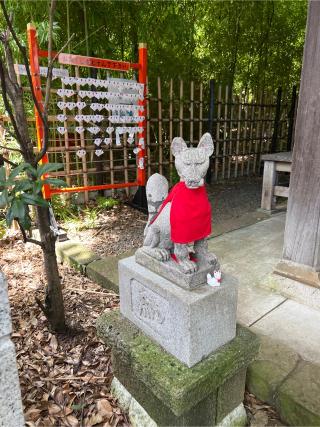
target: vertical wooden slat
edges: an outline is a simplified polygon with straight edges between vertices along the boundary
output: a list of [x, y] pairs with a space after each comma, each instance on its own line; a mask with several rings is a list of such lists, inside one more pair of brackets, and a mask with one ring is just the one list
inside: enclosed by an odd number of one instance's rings
[[257, 107], [258, 109], [258, 115], [256, 128], [254, 152], [253, 167], [253, 174], [256, 174], [258, 162], [258, 157], [260, 141], [261, 124], [262, 112], [262, 105], [261, 107], [263, 97], [263, 93], [261, 92], [260, 91], [260, 96], [258, 97], [259, 103]]
[[223, 141], [223, 150], [222, 169], [222, 179], [226, 178], [225, 177], [226, 162], [227, 152], [227, 147], [226, 142], [228, 134], [227, 132], [228, 118], [228, 96], [229, 90], [228, 85], [226, 85], [225, 90], [225, 94], [224, 113], [224, 122]]
[[[173, 137], [173, 80], [171, 77], [170, 81], [169, 94], [169, 142], [171, 148], [171, 144]], [[169, 149], [169, 158], [170, 184], [171, 184], [173, 168], [173, 158], [171, 149]]]
[[148, 79], [147, 77], [146, 88], [146, 110], [147, 122], [146, 137], [146, 141], [145, 141], [147, 153], [148, 172], [148, 176], [152, 175], [151, 174], [151, 163], [152, 161], [151, 156], [150, 143], [151, 145], [150, 136], [150, 107], [149, 90], [148, 92], [149, 87], [148, 83]]
[[249, 109], [248, 102], [248, 97], [247, 92], [244, 97], [244, 121], [243, 132], [242, 151], [242, 155], [241, 172], [241, 176], [244, 176], [244, 173], [245, 157], [247, 153], [246, 147], [247, 149], [247, 129], [248, 111], [248, 107]]
[[[70, 160], [69, 143], [69, 139], [68, 130], [64, 135], [64, 140], [66, 152], [65, 153], [65, 160], [66, 180], [68, 186], [72, 185], [71, 184], [70, 173]], [[63, 107], [62, 112], [65, 116], [67, 116], [67, 109]], [[68, 124], [67, 120], [65, 121], [64, 122], [64, 126], [67, 130], [68, 128]], [[63, 102], [66, 102], [66, 98], [64, 95], [62, 98]], [[61, 79], [63, 90], [65, 87], [65, 85]], [[62, 68], [62, 66], [59, 67]]]
[[179, 119], [179, 134], [183, 139], [183, 122], [184, 112], [183, 93], [184, 89], [183, 84], [183, 80], [180, 80], [180, 100]]
[[[88, 186], [87, 165], [87, 160], [86, 160], [88, 153], [87, 154], [87, 155], [81, 158], [82, 163], [83, 175], [83, 182], [84, 186]], [[80, 146], [85, 149], [85, 141], [84, 132], [80, 134]], [[84, 191], [84, 199], [86, 203], [89, 201], [89, 195], [88, 191]], [[75, 66], [75, 76], [80, 78], [80, 74], [79, 67]], [[78, 83], [76, 86], [76, 90], [78, 91], [80, 90], [80, 86]], [[78, 94], [77, 97], [77, 102], [78, 102], [82, 101]], [[82, 115], [82, 110], [78, 108], [78, 114]], [[83, 126], [83, 121], [79, 121], [79, 126]]]
[[[123, 141], [123, 156], [124, 174], [124, 178], [125, 182], [129, 182], [128, 169], [128, 149], [127, 134], [124, 134]], [[129, 187], [126, 187], [125, 190], [127, 196], [129, 196], [130, 192]], [[132, 143], [132, 147], [134, 147], [136, 143]]]
[[251, 95], [250, 116], [250, 123], [249, 138], [248, 153], [247, 172], [248, 177], [250, 174], [251, 157], [252, 153], [253, 141], [254, 128], [255, 108], [255, 97], [253, 93]]
[[159, 76], [157, 80], [158, 96], [158, 140], [159, 160], [159, 173], [163, 175], [163, 150], [162, 129], [162, 111], [161, 84], [161, 80]]
[[203, 121], [203, 85], [204, 84], [200, 83], [199, 92], [199, 138], [198, 138], [200, 142], [201, 135], [202, 137]]
[[220, 83], [218, 89], [217, 111], [216, 135], [215, 164], [215, 180], [219, 179], [218, 178], [219, 168], [220, 143], [220, 127], [221, 107], [221, 96], [222, 88]]
[[230, 88], [229, 99], [230, 97], [230, 117], [229, 136], [228, 151], [227, 149], [228, 155], [228, 179], [230, 179], [231, 173], [232, 158], [233, 146], [233, 122], [234, 102], [234, 98], [232, 88]]
[[[242, 103], [242, 98], [240, 94], [237, 98], [238, 100], [238, 117], [236, 135], [236, 156], [235, 165], [234, 176], [237, 177], [238, 175], [238, 168], [239, 162], [240, 148], [241, 128], [241, 123]], [[243, 163], [243, 157], [242, 159], [242, 165]]]
[[190, 136], [190, 142], [191, 146], [193, 145], [194, 123], [194, 83], [195, 82], [191, 81], [190, 86]]
[[260, 130], [260, 134], [259, 153], [259, 160], [257, 164], [257, 171], [259, 174], [261, 162], [261, 155], [264, 151], [264, 139], [265, 129], [266, 109], [266, 105], [267, 101], [265, 95], [266, 94], [263, 94], [262, 99], [262, 105], [263, 103], [262, 112], [262, 120]]

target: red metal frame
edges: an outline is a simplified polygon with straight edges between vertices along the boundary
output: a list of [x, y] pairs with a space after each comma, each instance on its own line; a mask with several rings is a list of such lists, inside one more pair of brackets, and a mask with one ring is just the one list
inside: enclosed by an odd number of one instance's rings
[[[128, 71], [132, 69], [138, 70], [138, 82], [144, 84], [144, 96], [143, 100], [139, 101], [139, 105], [144, 105], [144, 112], [138, 113], [141, 115], [146, 115], [146, 93], [147, 71], [147, 45], [143, 43], [139, 43], [139, 54], [138, 63], [133, 63], [122, 61], [117, 61], [106, 59], [89, 57], [63, 53], [51, 52], [51, 57], [56, 57], [60, 64], [109, 69], [120, 71]], [[43, 194], [46, 199], [51, 198], [51, 195], [69, 192], [74, 192], [91, 191], [105, 189], [112, 189], [139, 186], [144, 186], [146, 181], [146, 164], [145, 160], [146, 130], [146, 119], [138, 126], [142, 129], [139, 133], [139, 138], [144, 138], [144, 147], [137, 153], [137, 166], [143, 157], [144, 166], [143, 170], [137, 167], [137, 177], [135, 182], [127, 182], [115, 184], [94, 185], [90, 186], [71, 187], [55, 189], [46, 183], [43, 187]], [[40, 49], [38, 45], [36, 29], [34, 25], [28, 23], [27, 30], [29, 52], [30, 68], [32, 79], [33, 88], [35, 92], [36, 98], [41, 108], [43, 108], [43, 100], [41, 88], [39, 57], [48, 57], [48, 51]], [[44, 133], [43, 124], [37, 110], [35, 108], [35, 114], [37, 134], [37, 144], [38, 150], [42, 149]], [[42, 163], [48, 163], [48, 156], [47, 154], [42, 158]]]

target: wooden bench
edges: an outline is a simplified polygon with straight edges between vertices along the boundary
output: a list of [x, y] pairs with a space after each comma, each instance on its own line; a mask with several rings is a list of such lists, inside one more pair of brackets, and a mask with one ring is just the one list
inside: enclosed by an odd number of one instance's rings
[[263, 186], [262, 191], [261, 209], [266, 211], [271, 212], [275, 207], [276, 196], [284, 197], [288, 198], [289, 194], [289, 187], [286, 187], [277, 185], [277, 172], [291, 172], [292, 158], [292, 152], [281, 152], [283, 153], [268, 154], [262, 155], [261, 158], [264, 162]]

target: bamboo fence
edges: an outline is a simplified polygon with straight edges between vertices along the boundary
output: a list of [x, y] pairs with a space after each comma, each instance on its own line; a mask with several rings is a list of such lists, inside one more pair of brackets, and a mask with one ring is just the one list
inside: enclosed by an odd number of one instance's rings
[[[228, 86], [214, 85], [213, 99], [209, 99], [208, 84], [170, 80], [163, 83], [159, 76], [152, 85], [156, 93], [148, 92], [147, 103], [147, 158], [146, 166], [148, 175], [157, 172], [165, 175], [172, 185], [178, 179], [174, 166], [174, 160], [170, 148], [171, 141], [176, 136], [181, 136], [191, 146], [196, 146], [203, 133], [211, 129], [215, 147], [211, 162], [211, 176], [214, 181], [257, 175], [261, 173], [261, 154], [272, 151], [287, 151], [288, 143], [288, 130], [295, 128], [290, 119], [290, 97], [284, 95], [279, 109], [277, 102], [277, 93], [260, 92], [254, 93], [247, 91], [232, 92]], [[54, 173], [67, 181], [68, 186], [90, 185], [133, 181], [136, 173], [136, 158], [132, 153], [133, 145], [129, 146], [125, 137], [121, 146], [113, 144], [104, 148], [104, 155], [97, 158], [92, 140], [75, 131], [75, 114], [81, 114], [81, 110], [71, 113], [57, 108], [57, 101], [62, 99], [57, 97], [57, 89], [53, 88], [51, 96], [49, 121], [50, 125], [50, 144], [48, 152], [50, 162], [60, 162], [64, 164], [64, 170]], [[80, 148], [85, 148], [89, 155], [80, 159], [75, 153]], [[29, 121], [34, 138], [36, 134], [34, 117], [30, 116]], [[69, 131], [63, 135], [59, 134], [57, 127], [62, 125], [68, 127]], [[57, 122], [56, 114], [66, 114], [67, 122]], [[0, 120], [5, 128], [8, 124], [8, 116], [0, 116]], [[81, 76], [81, 70], [75, 66], [74, 75]], [[25, 88], [26, 98], [30, 97], [30, 91]], [[73, 100], [68, 97], [68, 101], [79, 101], [76, 94]], [[85, 192], [85, 201], [88, 201], [88, 192]], [[209, 112], [210, 104], [214, 109]], [[277, 136], [273, 133], [277, 127]]]

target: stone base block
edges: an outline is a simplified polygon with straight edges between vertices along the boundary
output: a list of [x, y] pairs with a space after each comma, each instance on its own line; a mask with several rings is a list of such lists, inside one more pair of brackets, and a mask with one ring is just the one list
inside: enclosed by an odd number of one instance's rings
[[221, 286], [214, 288], [206, 285], [191, 291], [183, 289], [169, 281], [136, 263], [133, 256], [119, 261], [120, 310], [122, 314], [158, 343], [167, 351], [189, 367], [194, 365], [231, 340], [235, 337], [236, 329], [237, 283], [236, 279], [228, 275], [223, 276]]
[[[111, 385], [111, 393], [118, 401], [119, 406], [123, 411], [128, 413], [130, 424], [134, 427], [158, 427], [158, 425], [122, 384], [117, 378], [114, 378]], [[232, 426], [243, 427], [247, 425], [247, 415], [243, 403], [239, 403], [241, 404], [238, 406], [225, 416], [216, 427], [230, 427]]]
[[207, 358], [191, 368], [187, 367], [165, 351], [146, 336], [128, 320], [122, 317], [118, 310], [103, 314], [99, 319], [97, 326], [99, 336], [112, 348], [112, 361], [114, 373], [117, 379], [129, 394], [124, 393], [121, 397], [116, 393], [120, 403], [126, 411], [133, 413], [131, 402], [131, 396], [144, 409], [143, 414], [145, 420], [151, 420], [156, 424], [145, 424], [141, 422], [135, 425], [162, 426], [203, 426], [230, 425], [231, 414], [240, 406], [243, 399], [246, 369], [258, 351], [259, 343], [258, 338], [248, 330], [242, 327], [238, 326], [236, 337]]
[[0, 427], [21, 427], [25, 426], [23, 411], [21, 400], [21, 394], [19, 386], [19, 381], [16, 363], [16, 357], [13, 343], [8, 338], [0, 338]]
[[138, 264], [142, 265], [155, 273], [160, 275], [166, 279], [183, 288], [191, 290], [204, 285], [207, 283], [207, 274], [209, 273], [213, 276], [214, 271], [220, 269], [220, 265], [218, 259], [214, 265], [212, 265], [203, 260], [198, 262], [198, 269], [195, 273], [186, 274], [182, 273], [177, 262], [172, 259], [164, 262], [156, 259], [148, 254], [146, 248], [139, 248], [135, 254], [135, 259]]

